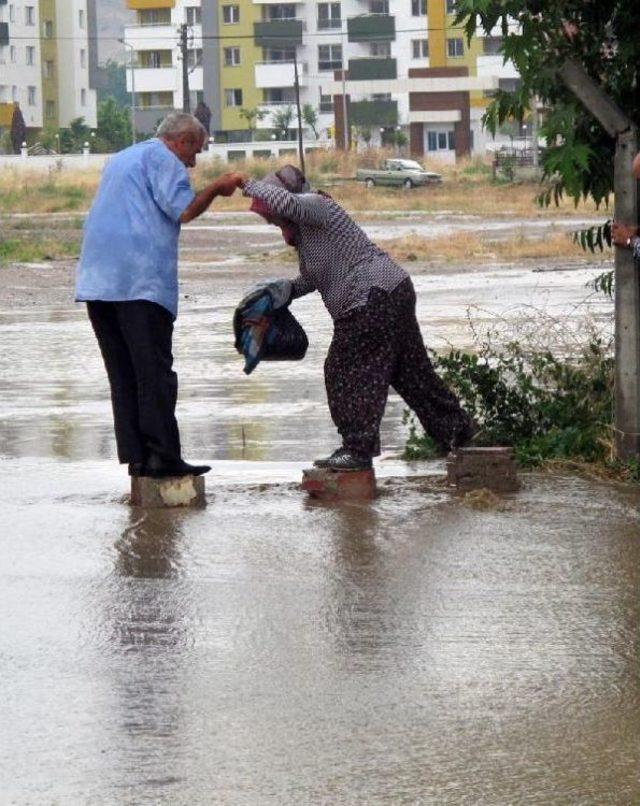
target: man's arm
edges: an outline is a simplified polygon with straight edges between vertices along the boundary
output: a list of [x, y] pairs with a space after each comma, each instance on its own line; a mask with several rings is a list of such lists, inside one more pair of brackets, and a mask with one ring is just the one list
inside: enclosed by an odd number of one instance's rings
[[239, 185], [245, 178], [242, 174], [234, 173], [229, 173], [221, 176], [205, 188], [196, 194], [195, 198], [184, 211], [180, 217], [180, 222], [184, 224], [194, 219], [206, 211], [213, 201], [218, 196], [231, 196]]

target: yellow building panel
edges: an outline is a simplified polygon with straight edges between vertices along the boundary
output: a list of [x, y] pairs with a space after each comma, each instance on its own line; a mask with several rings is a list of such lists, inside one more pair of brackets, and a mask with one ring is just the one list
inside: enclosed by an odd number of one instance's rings
[[163, 9], [175, 7], [175, 0], [127, 0], [127, 8], [134, 10]]
[[429, 66], [434, 68], [447, 66], [446, 53], [446, 25], [445, 0], [427, 0], [428, 37], [429, 47]]
[[[219, 68], [222, 112], [221, 125], [222, 130], [239, 130], [248, 128], [247, 121], [240, 116], [240, 108], [253, 108], [262, 103], [262, 90], [255, 88], [255, 64], [262, 60], [262, 48], [255, 45], [253, 40], [254, 22], [261, 21], [261, 7], [250, 0], [222, 0], [218, 5], [220, 44], [220, 61]], [[225, 5], [239, 5], [239, 23], [224, 24], [223, 9]], [[225, 90], [242, 89], [242, 107], [231, 107], [226, 105]], [[238, 47], [240, 51], [240, 64], [236, 66], [225, 66], [225, 48]]]
[[12, 122], [14, 107], [14, 103], [0, 103], [0, 127], [10, 127]]

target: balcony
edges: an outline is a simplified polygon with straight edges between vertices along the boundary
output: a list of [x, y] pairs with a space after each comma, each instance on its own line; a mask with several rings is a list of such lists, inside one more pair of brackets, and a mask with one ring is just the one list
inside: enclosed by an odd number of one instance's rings
[[397, 79], [397, 68], [396, 59], [384, 57], [365, 57], [363, 58], [350, 59], [348, 65], [348, 76], [349, 80], [372, 80]]
[[365, 15], [351, 18], [347, 20], [348, 42], [376, 42], [393, 41], [395, 38], [395, 17], [389, 15]]
[[[293, 62], [265, 62], [255, 64], [255, 86], [259, 89], [264, 89], [294, 86], [295, 80], [295, 71]], [[299, 84], [306, 87], [307, 81], [306, 75], [307, 73], [307, 63], [298, 63]]]
[[7, 45], [9, 42], [9, 28], [8, 23], [2, 22], [0, 25], [0, 45]]
[[254, 41], [256, 46], [261, 47], [279, 47], [296, 46], [302, 44], [303, 21], [296, 19], [281, 19], [254, 23]]
[[[173, 67], [153, 68], [141, 68], [135, 67], [135, 85], [136, 93], [152, 92], [173, 91], [176, 86], [176, 72]], [[131, 93], [131, 68], [127, 69], [127, 90]]]
[[365, 127], [378, 126], [395, 126], [398, 122], [398, 105], [397, 101], [391, 100], [374, 100], [366, 101], [351, 102], [349, 108], [349, 118], [352, 124]]

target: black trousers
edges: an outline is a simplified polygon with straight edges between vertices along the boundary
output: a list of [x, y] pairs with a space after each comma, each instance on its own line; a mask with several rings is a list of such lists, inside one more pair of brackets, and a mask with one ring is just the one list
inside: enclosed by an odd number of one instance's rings
[[173, 318], [169, 311], [155, 303], [144, 300], [122, 302], [91, 301], [87, 303], [88, 314], [100, 347], [110, 384], [118, 458], [121, 463], [145, 462], [151, 452], [167, 460], [178, 460], [181, 456], [179, 432], [175, 414], [178, 386], [176, 373], [172, 369], [173, 358], [172, 353]]
[[331, 416], [343, 440], [344, 448], [366, 458], [380, 454], [379, 431], [390, 385], [396, 390], [417, 416], [422, 426], [442, 450], [447, 450], [471, 428], [471, 418], [461, 407], [457, 398], [436, 373], [426, 351], [415, 313], [416, 298], [412, 282], [408, 277], [391, 294], [376, 288], [372, 289], [367, 304], [350, 312], [335, 321], [333, 338], [325, 363], [325, 380]]

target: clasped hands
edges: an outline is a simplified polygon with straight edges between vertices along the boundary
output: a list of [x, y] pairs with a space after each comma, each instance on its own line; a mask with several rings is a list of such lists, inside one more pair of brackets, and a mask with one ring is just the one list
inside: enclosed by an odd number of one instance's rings
[[247, 174], [236, 172], [231, 172], [223, 174], [212, 183], [215, 188], [216, 195], [229, 197], [234, 193], [237, 188], [243, 188], [249, 178]]

